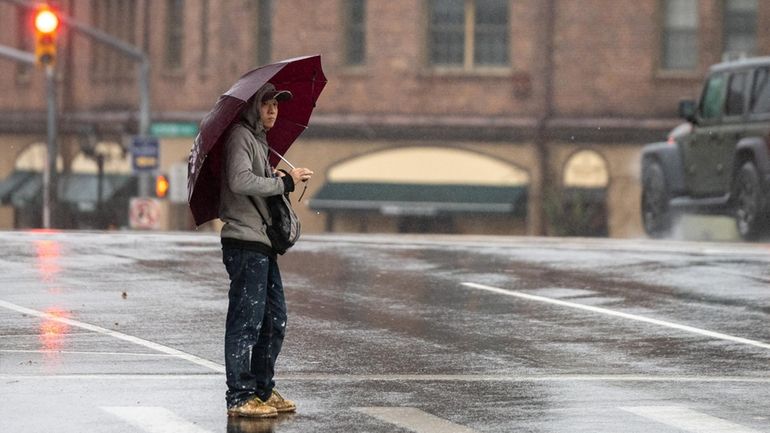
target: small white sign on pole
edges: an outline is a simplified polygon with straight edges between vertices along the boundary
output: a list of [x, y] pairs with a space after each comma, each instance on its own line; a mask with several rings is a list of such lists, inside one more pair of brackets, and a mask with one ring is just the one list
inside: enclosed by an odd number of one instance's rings
[[148, 230], [159, 230], [161, 227], [161, 208], [159, 200], [149, 198], [135, 197], [130, 200], [130, 209], [129, 220], [131, 229]]

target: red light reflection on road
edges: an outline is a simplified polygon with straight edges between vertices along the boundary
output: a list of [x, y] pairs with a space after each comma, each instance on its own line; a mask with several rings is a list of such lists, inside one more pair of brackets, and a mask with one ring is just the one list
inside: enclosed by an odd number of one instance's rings
[[56, 320], [56, 318], [60, 318], [67, 319], [71, 317], [70, 313], [59, 308], [53, 307], [44, 311], [50, 316], [46, 318], [41, 322], [40, 327], [39, 339], [44, 351], [49, 352], [55, 352], [61, 350], [66, 336], [70, 330], [70, 326], [66, 323]]
[[37, 258], [36, 262], [36, 266], [39, 271], [44, 282], [53, 282], [56, 276], [60, 273], [61, 269], [59, 262], [60, 256], [60, 243], [54, 240], [36, 240], [35, 242]]

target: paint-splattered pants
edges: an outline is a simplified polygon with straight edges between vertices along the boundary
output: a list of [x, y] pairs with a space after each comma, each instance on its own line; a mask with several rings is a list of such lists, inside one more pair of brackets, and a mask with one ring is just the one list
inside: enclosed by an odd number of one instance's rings
[[275, 259], [255, 251], [224, 246], [223, 251], [223, 261], [230, 277], [229, 304], [226, 322], [225, 343], [225, 357], [227, 386], [226, 399], [229, 407], [241, 404], [255, 395], [264, 401], [270, 397], [274, 384], [274, 366], [281, 349], [286, 327], [286, 306], [279, 267]]

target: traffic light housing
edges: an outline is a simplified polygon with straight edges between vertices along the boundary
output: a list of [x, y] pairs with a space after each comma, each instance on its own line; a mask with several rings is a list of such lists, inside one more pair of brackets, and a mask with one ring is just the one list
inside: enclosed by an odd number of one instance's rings
[[45, 4], [36, 10], [34, 18], [35, 38], [35, 56], [38, 65], [45, 66], [49, 65], [53, 66], [56, 60], [57, 52], [56, 40], [58, 35], [59, 25], [59, 18], [55, 11]]

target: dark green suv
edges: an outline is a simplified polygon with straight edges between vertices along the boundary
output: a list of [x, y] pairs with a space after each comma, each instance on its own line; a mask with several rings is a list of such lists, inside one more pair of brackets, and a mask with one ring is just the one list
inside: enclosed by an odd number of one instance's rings
[[642, 152], [642, 187], [641, 210], [645, 231], [652, 237], [663, 237], [669, 234], [677, 215], [685, 213], [734, 215], [739, 233], [745, 240], [756, 240], [770, 227], [770, 136], [770, 57], [741, 60], [714, 65], [709, 72], [699, 101], [682, 101], [679, 107], [680, 115], [690, 123], [678, 128], [671, 135], [668, 141], [646, 145]]

